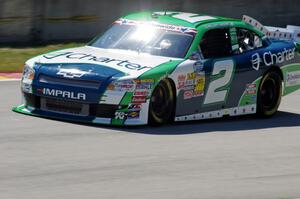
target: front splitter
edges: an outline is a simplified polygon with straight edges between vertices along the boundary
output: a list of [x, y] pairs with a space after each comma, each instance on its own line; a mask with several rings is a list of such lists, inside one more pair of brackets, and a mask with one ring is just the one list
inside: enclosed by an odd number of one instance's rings
[[70, 115], [66, 114], [59, 113], [46, 111], [29, 107], [27, 107], [23, 104], [19, 106], [17, 106], [12, 108], [12, 111], [23, 114], [38, 117], [53, 119], [63, 121], [73, 122], [77, 123], [92, 124], [106, 125], [113, 126], [135, 126], [146, 125], [144, 124], [137, 124], [139, 123], [131, 124], [127, 124], [119, 122], [120, 123], [114, 123], [112, 118], [102, 118], [87, 116]]

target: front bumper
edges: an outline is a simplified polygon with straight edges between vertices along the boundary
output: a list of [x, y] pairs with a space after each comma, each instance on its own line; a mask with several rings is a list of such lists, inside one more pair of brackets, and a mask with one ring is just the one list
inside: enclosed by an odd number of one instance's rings
[[[52, 98], [46, 98], [38, 96], [31, 94], [24, 93], [23, 95], [24, 103], [16, 107], [13, 107], [12, 111], [28, 115], [60, 120], [74, 122], [94, 124], [99, 124], [119, 126], [127, 126], [146, 125], [147, 121], [142, 115], [137, 118], [131, 118], [127, 117], [121, 118], [116, 118], [116, 113], [125, 110], [124, 113], [126, 113], [127, 105], [100, 104], [83, 104], [86, 110], [82, 112], [78, 110], [80, 104], [72, 101], [66, 101], [58, 99]], [[50, 106], [48, 105], [45, 109], [45, 100], [52, 102], [58, 101], [59, 103], [54, 103]], [[146, 108], [144, 110], [139, 111], [144, 113], [144, 115], [148, 113], [148, 109]], [[66, 107], [62, 106], [65, 104], [70, 104]], [[53, 105], [57, 105], [56, 107]]]

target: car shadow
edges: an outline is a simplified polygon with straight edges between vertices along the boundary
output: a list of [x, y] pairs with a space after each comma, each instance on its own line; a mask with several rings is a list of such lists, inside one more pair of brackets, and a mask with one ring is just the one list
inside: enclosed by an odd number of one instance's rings
[[62, 122], [84, 126], [92, 127], [102, 129], [106, 129], [140, 134], [159, 135], [177, 135], [194, 134], [216, 132], [231, 132], [238, 131], [259, 130], [272, 128], [289, 127], [300, 127], [300, 114], [282, 111], [278, 111], [276, 115], [270, 118], [259, 118], [255, 115], [250, 115], [230, 117], [225, 117], [217, 119], [210, 119], [206, 120], [192, 121], [178, 122], [170, 124], [166, 124], [162, 126], [151, 126], [147, 125], [139, 126], [112, 126], [97, 124], [82, 123], [80, 122], [64, 121], [52, 118], [44, 118], [44, 119]]
[[217, 119], [204, 120], [200, 121], [183, 122], [175, 123], [157, 127], [149, 126], [125, 127], [117, 127], [97, 126], [100, 128], [106, 128], [121, 131], [144, 134], [161, 135], [179, 135], [200, 133], [221, 132], [227, 131], [232, 132], [237, 131], [258, 130], [263, 129], [285, 127], [295, 127], [300, 126], [300, 114], [281, 111], [279, 111], [274, 117], [265, 119], [263, 118], [259, 118], [255, 115], [251, 115], [235, 117], [228, 117]]

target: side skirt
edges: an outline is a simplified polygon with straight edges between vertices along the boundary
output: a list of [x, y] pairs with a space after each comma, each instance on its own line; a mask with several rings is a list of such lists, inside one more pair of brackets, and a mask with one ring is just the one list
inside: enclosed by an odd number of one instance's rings
[[255, 114], [257, 105], [255, 104], [250, 105], [237, 107], [236, 107], [214, 111], [202, 113], [199, 113], [190, 115], [182, 116], [175, 117], [175, 121], [184, 121], [201, 120], [217, 118], [220, 118], [224, 116], [238, 116], [242, 115]]

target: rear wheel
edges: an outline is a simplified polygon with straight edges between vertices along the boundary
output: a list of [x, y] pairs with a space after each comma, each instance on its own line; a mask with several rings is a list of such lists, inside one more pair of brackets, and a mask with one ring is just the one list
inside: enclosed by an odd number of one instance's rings
[[264, 76], [260, 84], [258, 93], [257, 106], [257, 112], [259, 116], [266, 117], [270, 117], [274, 115], [277, 111], [281, 101], [282, 91], [282, 80], [280, 76], [277, 72], [273, 71], [271, 71]]
[[158, 125], [172, 121], [174, 119], [174, 115], [175, 99], [173, 90], [171, 82], [169, 80], [165, 79], [160, 82], [155, 88], [153, 92], [150, 100], [149, 113], [149, 124], [152, 125]]

